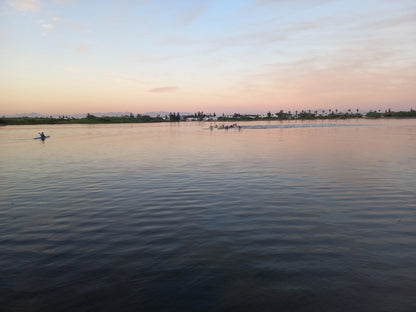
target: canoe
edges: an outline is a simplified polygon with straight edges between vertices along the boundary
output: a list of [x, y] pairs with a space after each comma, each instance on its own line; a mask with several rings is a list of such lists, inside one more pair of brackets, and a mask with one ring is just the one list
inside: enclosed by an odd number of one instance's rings
[[46, 137], [41, 138], [43, 137], [36, 137], [32, 139], [39, 139], [43, 140], [50, 137], [51, 136], [44, 136]]

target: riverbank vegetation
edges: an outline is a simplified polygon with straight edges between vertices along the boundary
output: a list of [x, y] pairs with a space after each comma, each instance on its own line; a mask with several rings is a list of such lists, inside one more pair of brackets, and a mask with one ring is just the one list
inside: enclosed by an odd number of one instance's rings
[[389, 109], [382, 112], [381, 110], [362, 113], [357, 109], [356, 111], [348, 110], [344, 112], [328, 109], [330, 110], [300, 111], [289, 111], [285, 112], [282, 110], [275, 113], [269, 112], [265, 115], [253, 114], [241, 114], [237, 113], [229, 115], [224, 115], [218, 116], [214, 113], [207, 114], [200, 112], [190, 115], [180, 115], [180, 113], [171, 113], [165, 116], [134, 115], [132, 114], [120, 116], [97, 116], [89, 114], [82, 118], [77, 118], [69, 116], [47, 117], [4, 117], [0, 118], [0, 125], [22, 125], [45, 124], [94, 124], [117, 123], [139, 123], [162, 122], [197, 121], [242, 121], [265, 120], [293, 120], [340, 119], [363, 118], [416, 118], [416, 110], [394, 112]]

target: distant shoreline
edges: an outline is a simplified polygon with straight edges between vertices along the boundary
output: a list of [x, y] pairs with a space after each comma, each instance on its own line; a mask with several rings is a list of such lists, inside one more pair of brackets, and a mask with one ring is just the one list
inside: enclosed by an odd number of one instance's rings
[[103, 124], [134, 123], [176, 122], [189, 121], [228, 122], [248, 121], [295, 120], [334, 120], [357, 119], [373, 119], [388, 118], [401, 119], [416, 118], [416, 110], [394, 112], [389, 110], [384, 112], [371, 111], [365, 114], [348, 112], [344, 113], [340, 113], [329, 110], [326, 114], [325, 110], [322, 113], [307, 111], [294, 112], [294, 113], [289, 112], [269, 113], [265, 115], [246, 115], [240, 114], [216, 116], [211, 114], [208, 115], [201, 112], [191, 115], [180, 116], [179, 114], [171, 113], [167, 116], [162, 117], [160, 116], [154, 117], [139, 114], [135, 116], [133, 114], [121, 116], [105, 116], [99, 117], [89, 114], [82, 118], [78, 118], [65, 116], [57, 117], [4, 117], [0, 118], [0, 125], [20, 125], [55, 124]]

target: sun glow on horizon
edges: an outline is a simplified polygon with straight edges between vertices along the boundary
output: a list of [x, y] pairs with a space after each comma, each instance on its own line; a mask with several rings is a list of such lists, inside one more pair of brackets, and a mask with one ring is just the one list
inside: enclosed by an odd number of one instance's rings
[[0, 115], [33, 112], [48, 114], [69, 114], [93, 112], [128, 111], [139, 114], [151, 111], [232, 112], [249, 113], [271, 111], [313, 109], [384, 109], [405, 110], [416, 107], [416, 61], [416, 4], [407, 1], [393, 2], [371, 0], [342, 2], [333, 0], [291, 1], [253, 0], [235, 1], [165, 1], [109, 3], [100, 3], [76, 1], [10, 0], [0, 4]]

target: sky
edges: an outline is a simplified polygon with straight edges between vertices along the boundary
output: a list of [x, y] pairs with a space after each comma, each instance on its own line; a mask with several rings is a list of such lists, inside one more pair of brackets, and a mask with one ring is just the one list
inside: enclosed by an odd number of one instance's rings
[[160, 111], [176, 112], [257, 113], [284, 111], [330, 109], [362, 111], [378, 109], [407, 110], [416, 108], [416, 0], [390, 0], [187, 0], [86, 1], [76, 0], [0, 0], [0, 115], [36, 112], [43, 114], [68, 114], [100, 112], [127, 112], [140, 113]]

